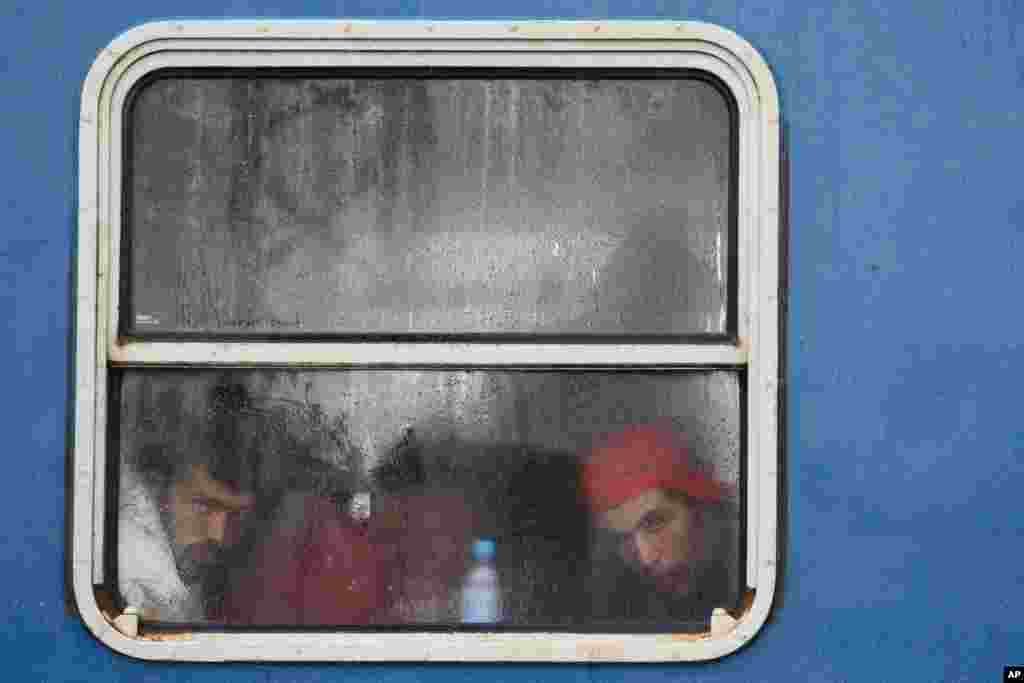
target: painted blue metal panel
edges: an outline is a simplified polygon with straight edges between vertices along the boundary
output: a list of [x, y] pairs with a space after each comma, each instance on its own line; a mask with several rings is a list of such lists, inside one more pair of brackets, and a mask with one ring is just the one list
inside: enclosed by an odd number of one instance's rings
[[[591, 4], [542, 0], [499, 0], [486, 8], [463, 0], [400, 0], [305, 3], [300, 11], [279, 3], [237, 0], [75, 4], [43, 0], [8, 4], [0, 12], [2, 32], [4, 196], [0, 202], [0, 307], [9, 327], [0, 344], [7, 434], [0, 528], [8, 541], [0, 562], [5, 667], [8, 680], [290, 680], [457, 681], [487, 676], [494, 681], [561, 680], [997, 680], [1004, 664], [1024, 660], [1024, 627], [1017, 612], [1024, 599], [1024, 525], [1018, 486], [1024, 485], [1024, 429], [1018, 405], [1019, 369], [1024, 363], [1024, 325], [1017, 300], [1024, 260], [1024, 208], [1018, 171], [1024, 152], [1024, 5], [1014, 0], [891, 3], [854, 0], [821, 6], [809, 2], [605, 0]], [[788, 124], [791, 162], [790, 307], [788, 318], [788, 433], [789, 539], [785, 603], [752, 646], [718, 663], [686, 666], [176, 666], [130, 661], [99, 645], [62, 606], [65, 441], [76, 165], [78, 90], [94, 54], [123, 29], [150, 19], [177, 17], [271, 17], [286, 16], [649, 18], [703, 19], [734, 29], [760, 49], [775, 71]]]

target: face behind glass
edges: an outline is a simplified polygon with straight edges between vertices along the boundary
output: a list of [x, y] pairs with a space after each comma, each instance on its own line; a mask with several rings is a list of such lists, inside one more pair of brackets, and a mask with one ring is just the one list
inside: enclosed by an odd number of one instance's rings
[[603, 526], [621, 536], [620, 551], [626, 561], [652, 577], [664, 589], [679, 595], [687, 595], [698, 589], [699, 572], [703, 566], [706, 553], [702, 545], [703, 532], [699, 515], [693, 505], [680, 496], [674, 496], [662, 489], [650, 489], [603, 513], [600, 520]]
[[173, 540], [174, 554], [182, 580], [189, 585], [200, 583], [215, 569], [222, 565], [225, 551], [237, 542], [241, 518], [253, 505], [253, 496], [239, 493], [231, 487], [212, 478], [205, 464], [191, 467], [186, 476], [172, 484], [168, 503]]

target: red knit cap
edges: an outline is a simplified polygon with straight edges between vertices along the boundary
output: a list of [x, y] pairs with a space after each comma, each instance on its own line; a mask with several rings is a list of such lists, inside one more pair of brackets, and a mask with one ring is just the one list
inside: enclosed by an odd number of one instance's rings
[[582, 490], [592, 509], [601, 512], [617, 506], [647, 490], [659, 488], [678, 491], [698, 500], [719, 501], [725, 496], [725, 486], [693, 466], [682, 438], [677, 432], [660, 425], [634, 425], [607, 437], [592, 450], [584, 461], [582, 476]]

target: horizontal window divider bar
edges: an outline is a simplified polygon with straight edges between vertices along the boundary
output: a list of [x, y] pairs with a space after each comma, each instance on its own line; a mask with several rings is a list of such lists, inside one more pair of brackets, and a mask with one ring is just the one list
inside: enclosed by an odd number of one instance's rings
[[216, 366], [357, 367], [567, 367], [739, 367], [747, 365], [749, 356], [745, 347], [728, 344], [641, 344], [631, 345], [432, 343], [288, 343], [251, 342], [139, 342], [114, 345], [109, 351], [108, 361], [115, 366]]

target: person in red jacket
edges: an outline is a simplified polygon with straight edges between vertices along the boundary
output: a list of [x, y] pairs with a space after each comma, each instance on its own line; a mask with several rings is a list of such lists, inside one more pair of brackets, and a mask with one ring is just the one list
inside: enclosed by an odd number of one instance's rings
[[292, 492], [285, 495], [278, 507], [269, 531], [251, 551], [245, 561], [234, 567], [226, 589], [223, 612], [218, 616], [223, 623], [236, 626], [343, 626], [372, 623], [387, 604], [384, 562], [366, 527], [339, 509], [334, 501], [311, 493]]
[[291, 492], [281, 502], [269, 531], [235, 569], [227, 587], [223, 613], [218, 615], [225, 624], [239, 626], [345, 626], [375, 624], [434, 623], [453, 622], [456, 614], [453, 597], [466, 564], [465, 547], [470, 534], [470, 516], [457, 496], [441, 492], [386, 495], [374, 505], [379, 508], [364, 521], [357, 520], [331, 500], [311, 493]]

